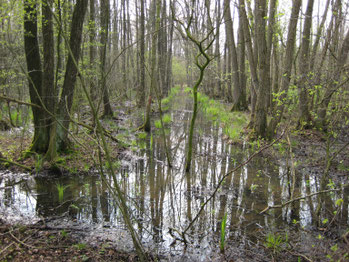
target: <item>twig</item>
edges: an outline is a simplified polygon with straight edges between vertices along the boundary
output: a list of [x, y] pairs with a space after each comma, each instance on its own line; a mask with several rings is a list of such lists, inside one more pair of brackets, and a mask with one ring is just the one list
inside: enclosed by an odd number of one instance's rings
[[283, 203], [279, 205], [269, 206], [267, 207], [258, 214], [262, 214], [266, 212], [270, 209], [275, 208], [283, 208], [283, 207], [296, 201], [297, 201], [311, 197], [315, 195], [317, 195], [325, 193], [338, 191], [341, 189], [328, 189], [330, 190], [325, 190], [316, 192], [305, 196], [301, 196], [294, 199], [292, 199]]
[[[0, 251], [0, 255], [4, 252], [14, 244], [14, 242], [11, 243], [3, 249]], [[0, 258], [2, 258], [1, 256]]]
[[349, 236], [349, 231], [345, 233], [342, 237], [349, 247], [349, 242], [347, 238], [348, 234]]
[[[85, 123], [74, 120], [76, 119], [71, 118], [71, 121], [76, 124], [86, 128], [87, 129], [91, 131], [95, 131], [96, 129], [96, 128]], [[112, 132], [103, 128], [104, 135], [106, 136], [115, 142], [118, 142], [119, 144], [120, 141], [110, 133]]]
[[286, 250], [287, 252], [294, 256], [300, 257], [299, 256], [310, 262], [313, 262], [313, 260], [312, 260], [306, 256], [302, 254], [298, 253], [294, 253], [288, 250]]
[[296, 174], [295, 168], [294, 159], [293, 155], [291, 142], [288, 133], [287, 135], [287, 139], [289, 146], [289, 151], [291, 163], [291, 168], [292, 180], [291, 195], [291, 199], [293, 199], [295, 190]]
[[[16, 237], [10, 232], [9, 231], [10, 236], [17, 242], [20, 244], [21, 244], [29, 248], [35, 249], [36, 247], [29, 245], [20, 240]], [[23, 241], [25, 241], [30, 237], [28, 237]]]

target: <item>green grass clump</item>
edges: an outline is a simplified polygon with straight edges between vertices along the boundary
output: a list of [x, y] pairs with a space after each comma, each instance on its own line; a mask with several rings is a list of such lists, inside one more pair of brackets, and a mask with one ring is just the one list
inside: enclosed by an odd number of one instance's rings
[[161, 122], [160, 120], [156, 120], [155, 123], [155, 127], [159, 129], [162, 127]]
[[221, 228], [220, 245], [220, 250], [223, 254], [224, 253], [225, 247], [226, 228], [227, 214], [226, 212], [222, 220], [221, 224]]
[[163, 98], [161, 101], [162, 110], [165, 111], [167, 111], [169, 108], [171, 102], [176, 95], [180, 92], [181, 88], [180, 86], [176, 86], [172, 88], [171, 88], [170, 92], [167, 97]]
[[226, 135], [234, 142], [238, 141], [241, 133], [246, 126], [248, 122], [248, 118], [244, 113], [240, 112], [230, 112], [226, 105], [212, 99], [201, 93], [198, 93], [199, 108], [203, 111], [204, 115], [210, 120], [214, 122], [218, 122], [223, 128], [224, 134]]
[[69, 185], [64, 186], [63, 184], [58, 183], [57, 185], [56, 183], [57, 192], [58, 190], [58, 195], [59, 203], [62, 203], [63, 201], [64, 193], [65, 189], [69, 187]]
[[165, 116], [164, 114], [162, 118], [163, 124], [165, 124], [170, 123], [172, 119], [171, 120], [171, 115], [169, 114], [165, 114]]

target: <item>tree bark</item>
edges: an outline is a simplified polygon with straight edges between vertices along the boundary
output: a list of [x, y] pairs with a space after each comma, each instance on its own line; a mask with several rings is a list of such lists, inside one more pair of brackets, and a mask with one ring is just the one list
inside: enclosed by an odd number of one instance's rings
[[157, 86], [157, 82], [158, 78], [156, 74], [157, 70], [156, 69], [156, 58], [158, 38], [158, 34], [160, 26], [160, 16], [161, 0], [153, 0], [153, 6], [155, 13], [155, 17], [153, 18], [152, 25], [153, 31], [151, 49], [151, 55], [150, 60], [151, 64], [150, 79], [151, 82], [149, 87], [148, 102], [146, 109], [144, 125], [144, 129], [146, 132], [150, 132], [151, 128], [150, 119], [150, 113], [151, 107], [152, 93], [157, 91], [155, 89]]
[[[51, 114], [51, 115], [47, 112], [45, 112], [46, 118], [46, 131], [45, 129], [46, 146], [45, 151], [47, 159], [51, 160], [55, 157], [55, 153], [50, 151], [50, 144], [51, 134], [54, 134], [56, 125], [53, 115], [54, 116], [56, 112], [56, 105], [58, 101], [58, 93], [56, 89], [59, 89], [55, 83], [54, 70], [54, 44], [53, 21], [52, 12], [51, 8], [53, 5], [53, 0], [47, 0], [43, 2], [42, 7], [43, 18], [42, 20], [43, 42], [43, 66], [43, 100], [45, 104], [46, 108]], [[57, 64], [57, 71], [59, 68]], [[59, 51], [57, 55], [60, 55]]]
[[[216, 80], [214, 94], [215, 97], [220, 98], [223, 96], [222, 89], [222, 80], [221, 65], [220, 46], [220, 41], [216, 41], [215, 46], [215, 56], [217, 61], [216, 68], [216, 76], [217, 74]], [[215, 4], [216, 22], [216, 39], [220, 39], [220, 32], [221, 14], [221, 4], [219, 0], [218, 1], [216, 0]]]
[[138, 106], [141, 107], [145, 105], [145, 92], [146, 88], [145, 77], [145, 13], [144, 0], [140, 0], [140, 7], [141, 11], [140, 16], [140, 35], [138, 41], [139, 41], [140, 49], [140, 55], [139, 53], [140, 59], [140, 82], [138, 90]]
[[309, 58], [310, 37], [312, 22], [312, 17], [314, 2], [314, 0], [308, 0], [308, 4], [305, 16], [301, 46], [299, 61], [299, 73], [300, 77], [298, 80], [299, 107], [299, 117], [298, 121], [299, 125], [304, 128], [308, 128], [312, 126], [312, 121], [311, 116], [309, 111], [308, 100], [307, 84], [309, 76], [309, 62], [310, 56]]
[[272, 54], [272, 50], [274, 41], [273, 40], [276, 36], [274, 35], [275, 27], [275, 22], [277, 7], [277, 0], [271, 0], [270, 2], [268, 19], [267, 40], [267, 56], [266, 60], [267, 80], [266, 87], [267, 85], [266, 96], [266, 106], [267, 110], [270, 110], [272, 98], [272, 79], [271, 74]]
[[256, 107], [256, 99], [257, 93], [256, 93], [259, 88], [259, 81], [257, 71], [257, 62], [255, 58], [255, 53], [253, 52], [251, 36], [249, 26], [249, 22], [246, 14], [245, 5], [245, 1], [243, 0], [239, 0], [239, 14], [240, 20], [242, 24], [245, 42], [247, 50], [247, 56], [249, 64], [251, 76], [251, 114], [249, 126], [253, 126], [253, 122], [255, 118]]
[[64, 81], [62, 90], [62, 94], [59, 103], [57, 119], [60, 122], [57, 126], [56, 140], [57, 146], [57, 150], [60, 151], [67, 149], [68, 145], [68, 133], [70, 121], [70, 113], [72, 105], [75, 88], [76, 79], [78, 71], [77, 66], [80, 56], [82, 38], [82, 34], [84, 18], [87, 8], [88, 1], [84, 0], [77, 0], [76, 4], [74, 8], [71, 26], [69, 45], [70, 50], [67, 63]]
[[259, 137], [265, 138], [267, 133], [267, 117], [266, 102], [270, 71], [268, 67], [270, 65], [266, 60], [271, 58], [268, 54], [268, 49], [266, 39], [266, 26], [265, 22], [266, 12], [266, 0], [256, 0], [256, 8], [257, 8], [255, 17], [256, 33], [256, 37], [255, 42], [258, 42], [258, 59], [259, 87], [257, 90], [257, 98], [255, 118], [252, 126], [256, 136]]
[[31, 150], [38, 153], [42, 153], [46, 152], [48, 144], [48, 137], [46, 127], [45, 113], [42, 107], [44, 102], [42, 98], [42, 68], [39, 49], [37, 30], [37, 13], [36, 2], [25, 0], [24, 3], [24, 41], [29, 83], [29, 91], [31, 103], [41, 106], [40, 108], [32, 106], [34, 125], [34, 138], [31, 146]]
[[101, 44], [102, 46], [100, 52], [101, 50], [100, 57], [101, 63], [100, 74], [101, 78], [100, 80], [103, 99], [103, 117], [112, 117], [113, 115], [112, 109], [110, 104], [109, 93], [107, 84], [106, 73], [105, 75], [107, 64], [107, 48], [109, 32], [110, 11], [110, 7], [109, 0], [101, 0], [101, 10], [100, 14], [101, 26]]
[[[231, 65], [232, 73], [231, 71], [233, 84], [232, 99], [233, 101], [232, 110], [240, 110], [241, 108], [240, 102], [241, 92], [239, 76], [239, 73], [238, 60], [235, 42], [233, 28], [230, 6], [230, 0], [224, 0], [224, 18], [226, 33], [228, 49], [228, 54], [230, 57]], [[232, 88], [229, 85], [228, 88]]]
[[96, 56], [96, 30], [95, 11], [96, 13], [95, 6], [95, 0], [90, 0], [90, 4], [89, 25], [89, 56], [91, 71], [90, 92], [91, 99], [92, 101], [96, 101], [97, 97], [97, 78], [95, 77], [96, 73], [96, 65], [95, 67], [96, 61], [95, 62]]
[[248, 110], [248, 106], [246, 98], [246, 81], [247, 79], [245, 71], [245, 49], [246, 49], [244, 33], [243, 28], [242, 19], [239, 11], [239, 18], [238, 39], [238, 44], [237, 49], [239, 68], [239, 76], [241, 93], [240, 100], [240, 110], [244, 110], [242, 111]]

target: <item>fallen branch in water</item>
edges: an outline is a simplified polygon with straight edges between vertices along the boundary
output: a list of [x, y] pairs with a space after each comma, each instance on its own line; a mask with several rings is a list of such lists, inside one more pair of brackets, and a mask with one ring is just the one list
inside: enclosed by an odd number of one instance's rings
[[258, 214], [262, 214], [266, 212], [271, 209], [276, 208], [281, 208], [285, 207], [285, 206], [297, 201], [311, 197], [317, 195], [330, 192], [338, 191], [341, 189], [328, 189], [330, 190], [325, 190], [316, 192], [305, 196], [301, 196], [294, 199], [292, 199], [281, 204], [272, 206], [268, 206], [263, 210]]

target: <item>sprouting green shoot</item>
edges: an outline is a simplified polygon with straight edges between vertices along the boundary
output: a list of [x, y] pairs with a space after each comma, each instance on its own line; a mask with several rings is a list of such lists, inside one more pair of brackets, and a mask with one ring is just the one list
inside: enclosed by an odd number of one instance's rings
[[227, 214], [226, 212], [222, 220], [221, 224], [221, 228], [220, 245], [220, 250], [223, 254], [224, 253], [225, 243], [226, 228]]
[[60, 203], [63, 202], [64, 193], [65, 189], [69, 187], [69, 185], [67, 185], [65, 186], [59, 183], [57, 183], [56, 186], [58, 193], [58, 198]]

